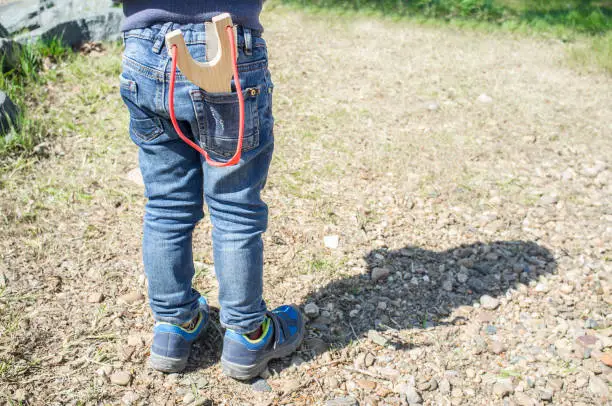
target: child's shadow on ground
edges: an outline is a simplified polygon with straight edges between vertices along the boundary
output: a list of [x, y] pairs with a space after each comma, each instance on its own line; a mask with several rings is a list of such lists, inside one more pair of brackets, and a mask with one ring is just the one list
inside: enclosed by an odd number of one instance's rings
[[[490, 296], [494, 301], [504, 296], [509, 289], [521, 284], [527, 284], [541, 275], [555, 273], [557, 265], [550, 251], [534, 242], [524, 241], [499, 241], [486, 244], [480, 242], [468, 245], [464, 245], [441, 252], [435, 252], [412, 246], [396, 250], [379, 249], [370, 251], [366, 258], [368, 273], [336, 280], [317, 290], [310, 292], [301, 307], [313, 302], [320, 310], [318, 317], [308, 320], [305, 340], [300, 349], [302, 358], [311, 359], [325, 352], [330, 348], [342, 348], [352, 341], [366, 337], [370, 331], [420, 329], [461, 322], [457, 319], [442, 321], [458, 306], [475, 304], [484, 295]], [[213, 366], [219, 361], [222, 349], [223, 333], [218, 323], [218, 309], [211, 308], [211, 320], [205, 340], [201, 340], [194, 346], [186, 372]], [[289, 359], [270, 362], [270, 368], [277, 373], [291, 364]], [[385, 334], [384, 339], [389, 338], [388, 344], [404, 350], [410, 346]]]
[[[392, 330], [421, 329], [443, 324], [455, 324], [462, 321], [455, 319], [443, 321], [456, 307], [477, 303], [483, 294], [491, 296], [494, 302], [504, 296], [508, 290], [522, 283], [527, 284], [541, 275], [555, 273], [557, 264], [550, 251], [534, 242], [524, 241], [499, 241], [486, 244], [480, 243], [464, 245], [441, 252], [435, 252], [412, 246], [397, 250], [378, 249], [371, 251], [365, 258], [370, 272], [334, 281], [320, 289], [310, 292], [302, 306], [314, 302], [320, 310], [320, 316], [310, 320], [307, 325], [306, 339], [301, 349], [301, 355], [310, 358], [327, 351], [329, 347], [341, 348], [354, 340], [363, 338], [372, 330]], [[408, 347], [401, 342], [395, 342], [386, 333], [383, 338], [390, 338], [388, 345], [394, 345], [400, 349]], [[273, 369], [281, 370], [285, 363], [274, 363]]]

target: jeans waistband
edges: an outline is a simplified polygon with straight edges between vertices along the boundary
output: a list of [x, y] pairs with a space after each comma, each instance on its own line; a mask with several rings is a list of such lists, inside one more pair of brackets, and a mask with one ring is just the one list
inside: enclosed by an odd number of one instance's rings
[[[168, 22], [163, 24], [156, 24], [149, 27], [130, 30], [123, 33], [124, 42], [128, 38], [137, 38], [151, 41], [153, 51], [159, 54], [165, 45], [165, 35], [174, 30], [179, 29], [182, 31], [186, 45], [201, 44], [206, 44], [206, 27], [204, 23], [193, 24], [181, 24]], [[244, 47], [245, 53], [249, 54], [252, 49], [252, 38], [262, 36], [260, 31], [236, 25], [237, 39], [237, 43], [238, 47]]]

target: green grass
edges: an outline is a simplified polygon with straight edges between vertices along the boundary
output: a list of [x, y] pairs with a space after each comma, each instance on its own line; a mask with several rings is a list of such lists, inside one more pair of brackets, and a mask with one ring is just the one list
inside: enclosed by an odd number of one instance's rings
[[459, 20], [485, 22], [492, 24], [517, 28], [527, 26], [536, 30], [553, 30], [559, 27], [582, 33], [595, 34], [602, 34], [612, 29], [612, 4], [608, 1], [568, 0], [278, 0], [279, 2], [314, 10], [329, 9], [342, 12], [355, 12], [396, 17], [411, 17], [450, 21]]
[[572, 63], [579, 66], [599, 66], [609, 73], [612, 73], [612, 33], [608, 33], [604, 36], [595, 38], [586, 45], [576, 45], [569, 49], [569, 58]]
[[45, 92], [40, 91], [42, 85], [55, 78], [53, 69], [44, 70], [45, 66], [51, 66], [67, 61], [73, 54], [70, 48], [66, 48], [57, 38], [46, 42], [40, 41], [25, 45], [21, 50], [15, 64], [0, 71], [0, 90], [4, 91], [20, 110], [20, 114], [17, 120], [17, 125], [4, 136], [0, 138], [0, 159], [13, 155], [19, 155], [31, 153], [35, 148], [48, 134], [48, 127], [33, 110], [45, 99]]

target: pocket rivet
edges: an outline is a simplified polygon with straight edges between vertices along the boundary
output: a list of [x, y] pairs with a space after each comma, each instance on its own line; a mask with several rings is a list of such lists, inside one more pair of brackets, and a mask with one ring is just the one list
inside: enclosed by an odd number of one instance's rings
[[249, 90], [250, 97], [251, 96], [256, 96], [258, 92], [256, 91], [258, 90], [253, 88]]

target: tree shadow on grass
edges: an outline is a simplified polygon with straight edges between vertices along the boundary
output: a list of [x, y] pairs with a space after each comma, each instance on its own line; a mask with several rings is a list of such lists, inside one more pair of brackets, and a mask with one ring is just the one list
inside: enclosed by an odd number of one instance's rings
[[[445, 324], [459, 324], [460, 320], [443, 321], [457, 307], [477, 303], [483, 295], [489, 295], [495, 301], [503, 297], [509, 289], [537, 280], [539, 276], [556, 272], [557, 264], [551, 252], [537, 243], [526, 241], [498, 241], [489, 243], [476, 243], [438, 252], [410, 246], [397, 250], [375, 249], [365, 257], [368, 268], [368, 273], [333, 281], [326, 286], [310, 293], [303, 304], [314, 303], [321, 309], [320, 316], [307, 323], [307, 338], [302, 346], [302, 355], [313, 357], [325, 351], [328, 346], [340, 348], [357, 339], [375, 335], [371, 331], [378, 330], [383, 338], [391, 336], [384, 331], [430, 328]], [[392, 345], [399, 349], [407, 349], [406, 344], [393, 341], [392, 337], [386, 345]]]

